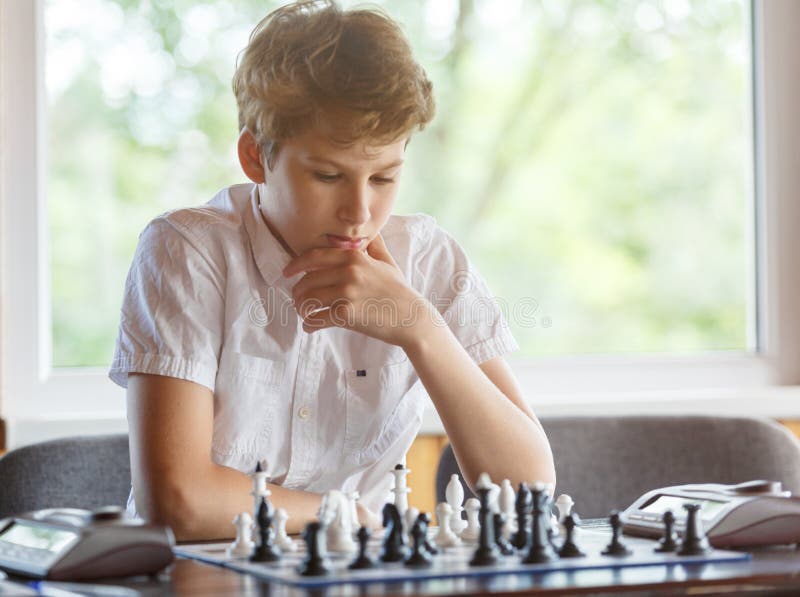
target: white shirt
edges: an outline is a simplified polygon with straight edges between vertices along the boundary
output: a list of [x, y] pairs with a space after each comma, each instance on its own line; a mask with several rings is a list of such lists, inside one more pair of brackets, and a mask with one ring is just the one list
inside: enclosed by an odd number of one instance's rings
[[[283, 278], [282, 271], [291, 258], [260, 216], [258, 186], [245, 183], [224, 189], [203, 207], [176, 210], [157, 217], [142, 231], [125, 287], [120, 326], [109, 378], [125, 388], [130, 371], [191, 380], [214, 392], [213, 462], [250, 473], [258, 460], [265, 461], [270, 481], [281, 486], [322, 493], [331, 489], [360, 492], [362, 502], [377, 513], [388, 498], [394, 465], [402, 462], [420, 426], [427, 395], [403, 349], [350, 330], [331, 328], [308, 334], [290, 301], [292, 286], [303, 277]], [[391, 216], [381, 232], [387, 247], [411, 286], [433, 303], [476, 364], [518, 348], [494, 299], [459, 245], [428, 216]], [[137, 514], [131, 497], [128, 510]]]

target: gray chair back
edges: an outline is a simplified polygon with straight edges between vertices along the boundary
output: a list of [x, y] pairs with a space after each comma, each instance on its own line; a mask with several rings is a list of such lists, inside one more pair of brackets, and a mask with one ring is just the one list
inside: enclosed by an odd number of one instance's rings
[[[800, 443], [783, 425], [764, 419], [706, 416], [622, 416], [618, 417], [550, 417], [541, 419], [553, 451], [557, 477], [556, 495], [566, 492], [575, 500], [575, 511], [585, 518], [605, 517], [611, 509], [623, 509], [648, 490], [671, 485], [712, 482], [735, 483], [756, 479], [782, 481], [784, 488], [800, 495]], [[437, 473], [437, 501], [445, 501], [445, 487], [452, 473], [461, 473], [449, 444], [443, 451]]]
[[127, 434], [64, 438], [21, 447], [11, 451], [0, 458], [0, 517], [46, 508], [65, 507], [90, 509], [107, 505], [126, 505], [131, 486], [131, 478], [128, 439]]

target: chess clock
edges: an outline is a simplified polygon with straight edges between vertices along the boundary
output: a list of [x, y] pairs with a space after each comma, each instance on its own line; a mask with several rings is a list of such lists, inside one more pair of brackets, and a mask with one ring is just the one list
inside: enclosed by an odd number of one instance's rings
[[0, 570], [29, 577], [62, 580], [82, 580], [156, 573], [173, 560], [174, 535], [168, 527], [145, 524], [141, 520], [125, 518], [123, 510], [117, 507], [105, 507], [93, 511], [74, 509], [48, 509], [0, 520]]
[[669, 509], [675, 516], [675, 531], [682, 535], [686, 520], [683, 503], [697, 503], [701, 505], [699, 514], [708, 539], [715, 548], [789, 544], [800, 542], [800, 497], [794, 497], [787, 491], [783, 491], [780, 483], [760, 480], [731, 485], [719, 484], [698, 484], [675, 486], [652, 490], [644, 494], [621, 514], [624, 534], [658, 538], [663, 531], [663, 515]]

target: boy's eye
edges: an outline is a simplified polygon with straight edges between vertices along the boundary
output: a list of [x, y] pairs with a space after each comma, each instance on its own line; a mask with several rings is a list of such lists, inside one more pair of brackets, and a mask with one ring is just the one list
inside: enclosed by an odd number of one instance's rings
[[320, 172], [314, 172], [314, 176], [319, 180], [323, 182], [334, 182], [340, 178], [340, 174], [332, 174]]
[[380, 177], [373, 177], [372, 179], [374, 183], [379, 184], [389, 184], [394, 183], [394, 179], [392, 178]]

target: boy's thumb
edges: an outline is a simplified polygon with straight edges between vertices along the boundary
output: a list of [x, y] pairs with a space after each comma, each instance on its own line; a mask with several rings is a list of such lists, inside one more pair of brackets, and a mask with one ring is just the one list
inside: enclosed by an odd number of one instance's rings
[[378, 233], [374, 239], [370, 243], [367, 247], [368, 254], [372, 257], [390, 264], [396, 266], [395, 262], [388, 250], [380, 233]]

